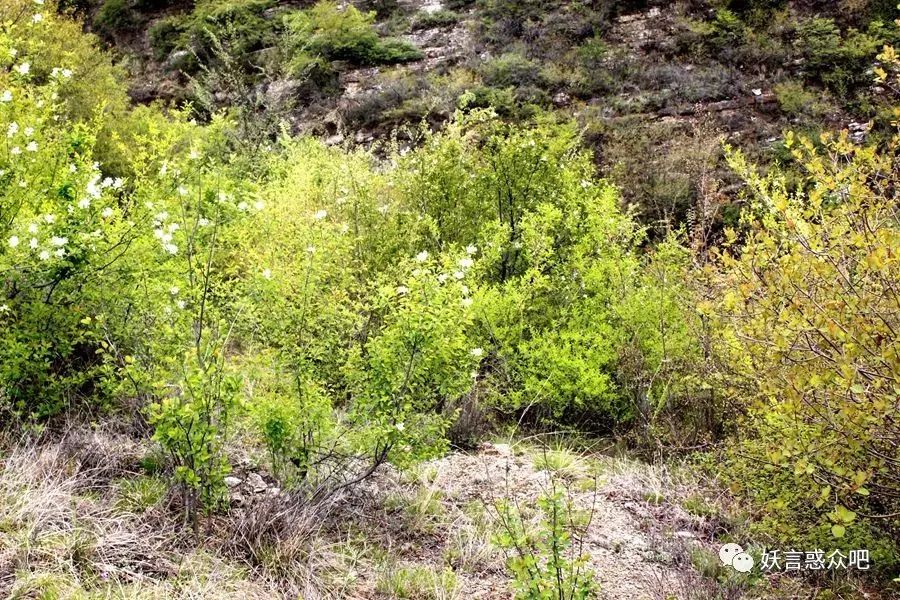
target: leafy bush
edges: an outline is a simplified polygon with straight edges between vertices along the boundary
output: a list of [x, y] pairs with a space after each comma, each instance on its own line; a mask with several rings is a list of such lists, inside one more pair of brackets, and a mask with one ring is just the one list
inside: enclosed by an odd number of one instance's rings
[[386, 64], [411, 61], [421, 58], [421, 53], [412, 45], [401, 40], [382, 39], [373, 27], [375, 13], [363, 13], [351, 5], [341, 10], [334, 2], [322, 1], [308, 9], [291, 13], [285, 18], [289, 61], [295, 72], [319, 56], [329, 60], [343, 60], [363, 65]]
[[437, 28], [448, 27], [456, 24], [459, 20], [459, 14], [451, 10], [442, 9], [435, 11], [421, 11], [414, 15], [411, 25], [413, 30]]
[[[892, 416], [897, 410], [897, 393], [891, 386], [900, 368], [892, 341], [898, 325], [894, 289], [900, 270], [893, 248], [898, 245], [898, 224], [889, 197], [898, 171], [895, 137], [883, 150], [852, 145], [845, 134], [838, 136], [823, 135], [821, 151], [810, 140], [788, 137], [787, 146], [804, 172], [800, 188], [792, 193], [781, 173], [764, 178], [748, 166], [741, 155], [733, 152], [729, 160], [747, 182], [753, 200], [743, 219], [744, 230], [740, 239], [732, 232], [714, 280], [720, 292], [715, 309], [721, 319], [720, 348], [728, 367], [725, 394], [742, 399], [749, 415], [742, 425], [747, 438], [735, 452], [733, 472], [736, 484], [766, 503], [768, 531], [785, 542], [803, 539], [820, 546], [831, 535], [840, 546], [868, 546], [879, 555], [876, 561], [889, 571], [897, 562], [896, 547], [885, 543], [897, 526], [896, 484], [900, 473], [894, 450], [900, 433]], [[858, 520], [857, 514], [884, 515], [880, 520]]]
[[131, 29], [137, 25], [138, 17], [129, 0], [105, 0], [97, 14], [95, 21], [96, 26], [107, 35], [111, 35]]
[[[846, 96], [871, 80], [866, 73], [876, 53], [887, 40], [883, 37], [850, 29], [843, 35], [833, 19], [816, 17], [803, 22], [798, 26], [795, 46], [800, 54], [806, 59], [811, 75], [840, 95]], [[877, 32], [879, 27], [874, 24], [872, 32]]]
[[540, 519], [537, 525], [532, 525], [519, 507], [509, 502], [501, 502], [495, 507], [501, 532], [497, 537], [497, 544], [507, 552], [507, 564], [513, 575], [516, 598], [523, 600], [536, 600], [544, 598], [558, 598], [562, 600], [582, 600], [595, 597], [600, 589], [588, 564], [589, 556], [582, 551], [581, 533], [590, 525], [590, 517], [582, 516], [572, 500], [554, 484], [551, 489], [537, 500]]

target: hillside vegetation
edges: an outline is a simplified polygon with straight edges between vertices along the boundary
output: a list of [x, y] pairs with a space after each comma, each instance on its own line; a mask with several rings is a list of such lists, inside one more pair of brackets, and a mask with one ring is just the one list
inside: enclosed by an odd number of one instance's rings
[[[506, 1], [294, 5], [263, 0], [52, 2], [5, 0], [0, 5], [0, 354], [0, 591], [11, 598], [690, 598], [893, 598], [900, 569], [900, 226], [898, 222], [900, 75], [894, 7], [861, 0], [826, 13], [814, 2], [635, 3]], [[789, 572], [759, 569], [770, 550], [868, 553], [867, 565]], [[748, 574], [720, 564], [719, 546], [739, 543], [757, 564]]]

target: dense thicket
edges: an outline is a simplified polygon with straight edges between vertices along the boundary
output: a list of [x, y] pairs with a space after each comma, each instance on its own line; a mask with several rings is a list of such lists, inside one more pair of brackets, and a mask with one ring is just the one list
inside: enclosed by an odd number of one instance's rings
[[[729, 155], [747, 200], [741, 221], [718, 250], [695, 244], [687, 231], [651, 244], [610, 183], [595, 176], [594, 164], [572, 123], [541, 114], [523, 124], [507, 125], [493, 110], [472, 108], [473, 95], [465, 94], [446, 128], [420, 131], [411, 148], [389, 147], [385, 157], [327, 147], [313, 139], [282, 136], [263, 159], [242, 155], [231, 121], [221, 116], [201, 127], [183, 113], [125, 107], [116, 69], [66, 18], [24, 1], [4, 4], [0, 40], [0, 310], [0, 411], [7, 429], [29, 431], [68, 417], [138, 409], [147, 419], [192, 517], [221, 508], [230, 460], [225, 446], [235, 428], [247, 431], [284, 485], [318, 498], [354, 482], [385, 461], [403, 465], [441, 453], [450, 442], [474, 442], [485, 418], [628, 434], [647, 447], [704, 446], [726, 466], [720, 477], [767, 510], [759, 534], [788, 542], [871, 549], [883, 575], [897, 564], [898, 458], [898, 302], [897, 137], [875, 146], [852, 145], [845, 134], [810, 141], [789, 136], [787, 145], [803, 173], [759, 175], [737, 152]], [[886, 48], [877, 75], [885, 86], [897, 87], [896, 56]], [[325, 44], [314, 23], [291, 24], [311, 44]]]

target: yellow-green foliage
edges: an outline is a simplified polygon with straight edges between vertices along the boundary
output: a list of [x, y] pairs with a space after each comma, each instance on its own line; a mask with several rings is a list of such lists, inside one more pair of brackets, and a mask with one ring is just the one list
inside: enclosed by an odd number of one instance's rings
[[[900, 403], [900, 357], [897, 346], [900, 263], [896, 250], [900, 246], [895, 189], [898, 183], [897, 136], [882, 148], [852, 145], [845, 134], [821, 136], [822, 151], [809, 140], [789, 136], [786, 142], [804, 173], [798, 189], [789, 189], [782, 174], [763, 176], [752, 169], [738, 152], [730, 153], [730, 163], [747, 180], [750, 205], [744, 216], [742, 232], [728, 232], [729, 240], [713, 280], [721, 294], [716, 305], [702, 307], [721, 318], [720, 348], [728, 368], [724, 392], [747, 408], [743, 442], [734, 451], [735, 484], [767, 506], [767, 521], [784, 541], [806, 539], [827, 543], [864, 547], [873, 534], [887, 535], [897, 524], [900, 463], [897, 452], [900, 429], [896, 419]], [[881, 565], [887, 567], [897, 556], [878, 544]], [[859, 515], [883, 515], [877, 520], [862, 519]]]

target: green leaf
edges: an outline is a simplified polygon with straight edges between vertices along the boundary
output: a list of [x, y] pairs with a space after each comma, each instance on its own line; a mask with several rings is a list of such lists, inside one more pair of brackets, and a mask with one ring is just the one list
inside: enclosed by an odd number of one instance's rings
[[837, 538], [842, 538], [845, 533], [845, 526], [837, 524], [831, 527], [831, 531], [832, 535]]

